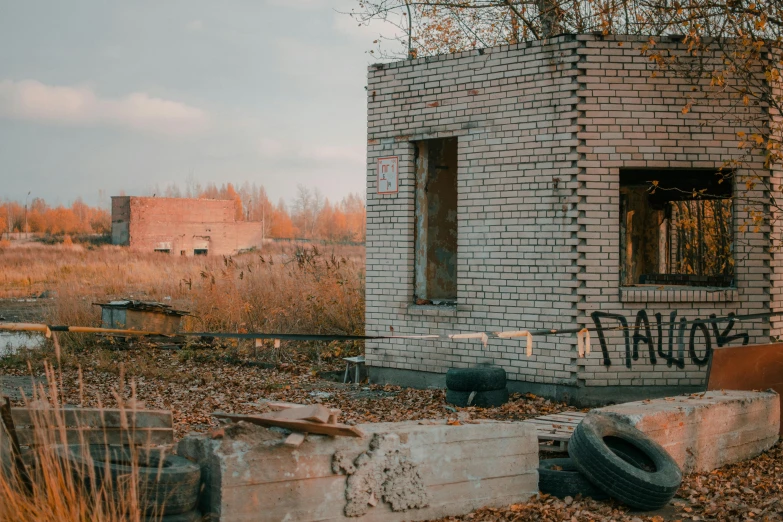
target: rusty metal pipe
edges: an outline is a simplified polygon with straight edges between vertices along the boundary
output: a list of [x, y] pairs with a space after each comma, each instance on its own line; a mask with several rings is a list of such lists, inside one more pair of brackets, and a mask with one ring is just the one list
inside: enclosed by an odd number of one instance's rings
[[72, 326], [48, 326], [44, 324], [28, 323], [0, 323], [0, 331], [40, 332], [48, 335], [52, 332], [91, 333], [121, 334], [125, 335], [148, 336], [152, 335], [170, 337], [170, 335], [164, 334], [157, 332], [123, 329], [114, 329], [94, 327]]

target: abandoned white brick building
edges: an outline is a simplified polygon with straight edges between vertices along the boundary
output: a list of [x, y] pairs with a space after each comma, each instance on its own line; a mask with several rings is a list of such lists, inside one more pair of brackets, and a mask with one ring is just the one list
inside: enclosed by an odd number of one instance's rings
[[[748, 209], [737, 197], [767, 198], [765, 190], [733, 183], [743, 172], [715, 174], [728, 158], [737, 156], [737, 128], [705, 116], [705, 111], [721, 111], [720, 102], [700, 103], [685, 115], [682, 110], [690, 84], [671, 74], [652, 75], [653, 65], [639, 50], [640, 39], [566, 34], [549, 40], [372, 66], [368, 78], [368, 171], [366, 331], [368, 335], [480, 332], [628, 325], [629, 330], [592, 333], [592, 354], [578, 358], [576, 335], [536, 335], [533, 355], [527, 358], [523, 341], [491, 339], [485, 348], [480, 341], [387, 340], [367, 342], [366, 355], [372, 381], [442, 386], [446, 369], [490, 362], [507, 370], [511, 391], [530, 391], [589, 404], [703, 389], [711, 350], [720, 345], [766, 342], [781, 329], [766, 318], [705, 324], [693, 320], [780, 311], [780, 268], [771, 246], [769, 225], [747, 227]], [[756, 122], [766, 122], [767, 109], [758, 106], [748, 109]], [[750, 158], [747, 169], [764, 169], [760, 159]], [[683, 44], [665, 40], [659, 45], [677, 50]], [[651, 180], [659, 181], [662, 190], [649, 191]], [[694, 189], [708, 196], [694, 200]]]

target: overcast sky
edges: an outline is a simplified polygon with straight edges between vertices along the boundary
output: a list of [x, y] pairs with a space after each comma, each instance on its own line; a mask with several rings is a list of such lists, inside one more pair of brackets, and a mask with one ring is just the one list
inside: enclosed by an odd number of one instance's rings
[[51, 0], [0, 0], [0, 199], [24, 200], [28, 192], [56, 204], [68, 204], [80, 195], [91, 205], [99, 202], [99, 190], [113, 196], [122, 190], [129, 195], [142, 194], [153, 187], [176, 183], [183, 189], [189, 176], [201, 183], [252, 182], [265, 186], [271, 198], [291, 200], [298, 184], [319, 188], [329, 199], [338, 199], [350, 192], [364, 193], [366, 129], [366, 66], [375, 60], [367, 53], [381, 28], [359, 28], [351, 18], [336, 11], [349, 11], [356, 3], [351, 0]]

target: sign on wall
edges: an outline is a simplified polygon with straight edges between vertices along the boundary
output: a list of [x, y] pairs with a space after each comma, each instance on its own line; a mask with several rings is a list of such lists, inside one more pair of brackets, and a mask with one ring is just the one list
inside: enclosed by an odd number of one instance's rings
[[377, 162], [378, 183], [377, 194], [394, 194], [398, 192], [398, 159], [396, 156], [379, 158]]

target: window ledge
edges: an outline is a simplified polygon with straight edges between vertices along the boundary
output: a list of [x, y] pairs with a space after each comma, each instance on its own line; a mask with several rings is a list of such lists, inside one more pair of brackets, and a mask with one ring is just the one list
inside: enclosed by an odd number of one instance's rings
[[422, 305], [410, 304], [407, 308], [407, 313], [411, 315], [424, 316], [456, 317], [457, 305]]
[[620, 302], [656, 303], [689, 302], [697, 303], [708, 302], [726, 302], [737, 301], [739, 297], [738, 290], [732, 287], [697, 287], [671, 286], [635, 287], [620, 287]]

